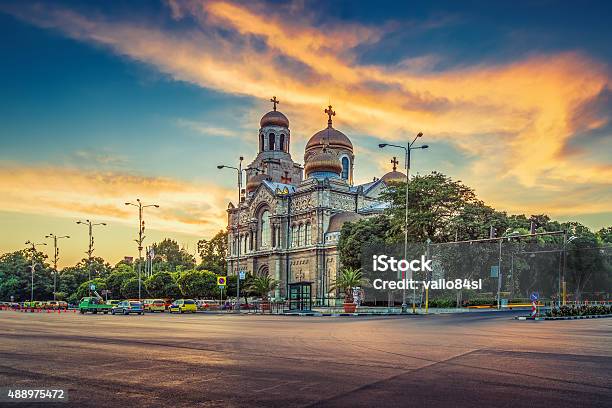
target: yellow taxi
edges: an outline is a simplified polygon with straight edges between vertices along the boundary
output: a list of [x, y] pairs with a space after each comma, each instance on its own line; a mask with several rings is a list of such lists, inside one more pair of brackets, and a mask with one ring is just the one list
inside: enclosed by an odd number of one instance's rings
[[171, 313], [177, 312], [180, 313], [196, 313], [197, 309], [197, 306], [195, 301], [191, 299], [177, 299], [169, 306], [168, 311]]
[[163, 299], [146, 299], [143, 301], [144, 309], [147, 312], [162, 312], [162, 314], [165, 310], [165, 303]]

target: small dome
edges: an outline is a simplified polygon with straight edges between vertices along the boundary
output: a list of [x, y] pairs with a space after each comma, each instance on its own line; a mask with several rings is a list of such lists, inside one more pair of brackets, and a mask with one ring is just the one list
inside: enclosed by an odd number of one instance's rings
[[327, 231], [329, 233], [336, 232], [340, 232], [342, 227], [344, 223], [349, 222], [354, 222], [364, 217], [359, 214], [351, 212], [341, 212], [331, 216], [329, 224]]
[[339, 131], [333, 128], [330, 123], [328, 127], [314, 134], [309, 140], [306, 146], [306, 151], [315, 148], [320, 147], [325, 141], [326, 145], [328, 143], [330, 148], [344, 148], [349, 149], [352, 153], [353, 149], [353, 146], [351, 141], [346, 135]]
[[403, 173], [394, 170], [387, 173], [381, 178], [382, 181], [387, 183], [392, 182], [405, 182], [406, 180], [406, 175]]
[[266, 174], [257, 174], [255, 175], [250, 177], [248, 181], [246, 186], [246, 190], [247, 192], [251, 192], [257, 189], [261, 183], [265, 180], [271, 180], [270, 176]]
[[268, 126], [278, 126], [282, 127], [289, 128], [289, 121], [287, 117], [282, 113], [278, 111], [274, 110], [267, 113], [261, 118], [260, 123], [261, 128]]
[[307, 177], [314, 173], [318, 173], [325, 176], [339, 176], [342, 171], [342, 166], [337, 156], [332, 152], [323, 147], [322, 149], [314, 154], [306, 161], [304, 170]]

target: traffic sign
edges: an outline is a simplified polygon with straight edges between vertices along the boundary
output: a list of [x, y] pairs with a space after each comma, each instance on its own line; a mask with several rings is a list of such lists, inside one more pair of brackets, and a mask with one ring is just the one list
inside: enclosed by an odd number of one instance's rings
[[217, 285], [220, 286], [226, 286], [227, 280], [226, 281], [226, 276], [218, 276], [217, 279]]
[[94, 284], [90, 284], [90, 290], [94, 290], [95, 292], [96, 288], [96, 285]]
[[495, 278], [497, 278], [499, 275], [499, 266], [497, 265], [492, 265], [490, 271], [490, 277]]
[[531, 301], [534, 302], [538, 300], [539, 298], [539, 293], [537, 292], [532, 292], [530, 296]]
[[240, 280], [244, 280], [246, 276], [246, 275], [245, 271], [240, 271], [239, 274], [239, 278]]

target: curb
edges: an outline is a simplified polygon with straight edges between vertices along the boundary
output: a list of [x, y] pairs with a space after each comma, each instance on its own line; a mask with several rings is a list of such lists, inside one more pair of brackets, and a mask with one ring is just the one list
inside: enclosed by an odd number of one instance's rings
[[514, 318], [517, 320], [534, 320], [538, 321], [543, 320], [572, 320], [587, 319], [608, 318], [612, 317], [612, 314], [608, 314], [606, 315], [598, 315], [576, 316], [567, 316], [545, 317], [536, 317], [518, 316]]

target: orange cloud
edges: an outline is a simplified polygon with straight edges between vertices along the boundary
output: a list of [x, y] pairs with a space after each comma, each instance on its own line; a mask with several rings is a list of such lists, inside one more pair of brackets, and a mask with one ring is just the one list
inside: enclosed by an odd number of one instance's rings
[[[581, 54], [572, 52], [533, 56], [506, 64], [486, 65], [429, 73], [423, 68], [428, 58], [420, 60], [418, 69], [411, 70], [410, 56], [396, 66], [359, 64], [355, 46], [378, 41], [388, 29], [402, 29], [402, 25], [371, 27], [341, 23], [325, 26], [315, 26], [309, 16], [286, 19], [278, 11], [257, 3], [247, 6], [226, 1], [169, 1], [173, 19], [193, 17], [200, 25], [181, 31], [167, 31], [152, 24], [86, 16], [70, 10], [50, 6], [16, 7], [10, 13], [40, 26], [57, 29], [74, 38], [103, 45], [126, 57], [152, 65], [175, 78], [224, 92], [252, 96], [258, 98], [275, 94], [283, 100], [282, 109], [290, 116], [296, 139], [303, 138], [325, 125], [321, 107], [330, 97], [337, 112], [338, 126], [398, 141], [410, 134], [423, 131], [429, 139], [444, 141], [473, 157], [468, 167], [455, 176], [472, 186], [496, 207], [519, 209], [525, 194], [535, 188], [549, 192], [537, 204], [541, 211], [564, 207], [557, 204], [557, 195], [562, 194], [571, 199], [575, 186], [592, 185], [606, 192], [612, 191], [612, 167], [609, 162], [598, 162], [584, 152], [568, 157], [564, 148], [574, 135], [575, 112], [606, 89], [610, 80], [607, 67]], [[585, 204], [578, 194], [569, 204], [575, 214], [580, 208], [587, 212], [602, 210], [602, 205]], [[511, 185], [513, 189], [501, 195], [495, 184]], [[606, 121], [590, 120], [589, 130], [604, 125]], [[218, 28], [233, 34], [218, 35]]]
[[167, 178], [149, 177], [113, 172], [86, 171], [68, 168], [47, 166], [29, 167], [12, 164], [0, 164], [0, 207], [6, 211], [41, 214], [77, 218], [95, 217], [108, 221], [133, 224], [138, 211], [123, 204], [139, 197], [146, 203], [159, 203], [160, 208], [147, 210], [147, 226], [156, 230], [178, 232], [202, 236], [208, 236], [225, 227], [227, 202], [235, 196], [235, 191], [222, 188], [216, 185], [190, 183]]

